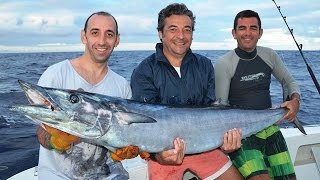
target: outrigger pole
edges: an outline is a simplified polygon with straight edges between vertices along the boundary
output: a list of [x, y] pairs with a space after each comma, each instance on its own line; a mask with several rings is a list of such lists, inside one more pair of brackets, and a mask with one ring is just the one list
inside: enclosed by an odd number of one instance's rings
[[283, 15], [280, 9], [280, 6], [277, 5], [275, 1], [276, 0], [272, 0], [276, 6], [284, 21], [295, 42], [295, 44], [296, 44], [303, 59], [306, 65], [310, 75], [311, 75], [311, 77], [317, 89], [319, 94], [320, 94], [320, 87], [318, 82], [311, 68], [306, 60], [302, 51], [302, 44], [298, 45], [298, 44], [293, 34], [293, 29], [291, 29], [287, 23], [286, 18], [286, 16], [283, 16]]

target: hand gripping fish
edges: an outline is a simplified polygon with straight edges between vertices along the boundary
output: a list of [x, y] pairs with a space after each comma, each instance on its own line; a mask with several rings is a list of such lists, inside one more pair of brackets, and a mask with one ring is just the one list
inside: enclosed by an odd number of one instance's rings
[[[11, 108], [11, 110], [19, 112], [37, 123], [43, 123], [47, 125], [77, 136], [87, 139], [97, 144], [105, 147], [114, 152], [118, 149], [130, 145], [138, 146], [140, 150], [153, 153], [173, 148], [173, 142], [175, 138], [179, 137], [183, 139], [186, 144], [186, 154], [193, 154], [208, 151], [220, 147], [223, 142], [223, 137], [224, 133], [233, 128], [241, 128], [243, 138], [250, 136], [282, 119], [288, 110], [280, 108], [261, 110], [249, 110], [221, 107], [177, 107], [155, 104], [151, 104], [86, 92], [73, 90], [67, 90], [42, 87], [22, 81], [18, 81], [32, 105], [18, 105]], [[299, 126], [300, 130], [304, 130], [302, 126]]]

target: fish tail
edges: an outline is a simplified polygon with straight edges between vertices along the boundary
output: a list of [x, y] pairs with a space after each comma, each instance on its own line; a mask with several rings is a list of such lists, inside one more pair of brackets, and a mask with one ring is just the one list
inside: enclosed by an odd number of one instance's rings
[[296, 127], [304, 134], [307, 135], [307, 134], [304, 129], [304, 128], [300, 122], [298, 118], [299, 117], [296, 117], [293, 122]]

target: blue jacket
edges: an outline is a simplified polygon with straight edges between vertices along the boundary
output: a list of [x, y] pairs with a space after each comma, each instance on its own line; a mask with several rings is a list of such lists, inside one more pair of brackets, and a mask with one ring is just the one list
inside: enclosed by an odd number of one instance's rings
[[142, 61], [133, 72], [131, 79], [131, 84], [133, 99], [144, 102], [177, 105], [209, 105], [215, 101], [215, 90], [214, 69], [210, 60], [204, 56], [194, 53], [189, 49], [183, 60], [180, 68], [181, 74], [181, 79], [176, 71], [163, 54], [163, 46], [161, 42], [156, 45], [156, 52]]

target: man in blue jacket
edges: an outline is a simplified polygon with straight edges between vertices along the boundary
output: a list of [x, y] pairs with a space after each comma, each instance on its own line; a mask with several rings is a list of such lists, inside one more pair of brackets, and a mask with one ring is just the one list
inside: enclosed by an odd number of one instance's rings
[[[140, 101], [147, 102], [175, 105], [197, 105], [195, 106], [211, 105], [215, 100], [215, 85], [213, 65], [209, 59], [201, 55], [193, 53], [190, 48], [192, 41], [195, 22], [195, 18], [190, 10], [183, 4], [174, 3], [169, 5], [160, 12], [158, 18], [158, 32], [161, 43], [156, 44], [156, 52], [142, 61], [134, 71], [131, 78], [131, 84], [133, 99]], [[149, 179], [182, 179], [188, 172], [198, 178], [203, 179], [207, 178], [212, 179], [241, 179], [242, 177], [232, 164], [227, 156], [219, 149], [203, 153], [192, 155], [185, 155], [185, 144], [182, 139], [178, 138], [174, 140], [174, 149], [172, 149], [151, 155], [152, 160], [148, 160]], [[236, 150], [240, 147], [241, 135], [241, 130], [234, 129], [224, 135], [224, 143], [221, 149], [227, 152]]]

